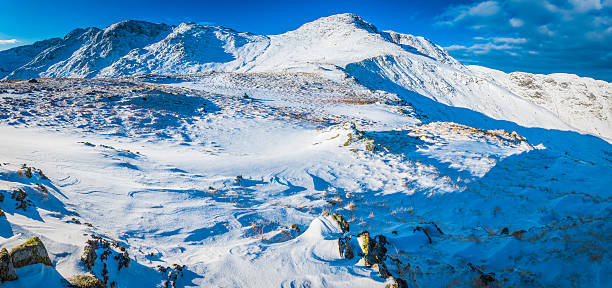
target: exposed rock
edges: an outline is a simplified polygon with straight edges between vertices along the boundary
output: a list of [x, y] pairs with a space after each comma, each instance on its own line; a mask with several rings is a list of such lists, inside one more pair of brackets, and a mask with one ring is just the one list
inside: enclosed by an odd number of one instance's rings
[[387, 277], [388, 284], [386, 284], [385, 288], [408, 288], [408, 285], [406, 281], [400, 278], [396, 278], [392, 276], [391, 275], [388, 279]]
[[333, 212], [332, 217], [337, 223], [341, 229], [343, 233], [347, 233], [349, 230], [349, 223], [342, 217], [344, 216], [334, 213]]
[[375, 264], [382, 263], [386, 258], [386, 254], [387, 250], [384, 246], [388, 243], [383, 235], [377, 235], [374, 239], [370, 238], [368, 230], [357, 235], [361, 237], [361, 246], [363, 253], [364, 265], [370, 267]]
[[170, 267], [166, 267], [159, 265], [157, 267], [158, 271], [162, 273], [164, 273], [169, 272], [166, 276], [168, 280], [164, 280], [163, 285], [163, 287], [169, 288], [170, 287], [174, 288], [176, 287], [176, 283], [178, 278], [183, 276], [183, 270], [185, 267], [185, 265], [172, 264], [172, 266]]
[[79, 288], [106, 288], [106, 286], [101, 280], [94, 276], [90, 275], [79, 274], [81, 275], [76, 275], [67, 279], [68, 283], [69, 283], [70, 287]]
[[81, 258], [82, 263], [87, 267], [87, 269], [91, 271], [91, 270], [94, 265], [97, 258], [96, 249], [98, 248], [97, 241], [93, 240], [88, 240], [84, 248], [84, 250], [83, 254]]
[[290, 228], [296, 230], [299, 234], [301, 231], [300, 227], [296, 224], [292, 224], [291, 226], [292, 227]]
[[28, 195], [23, 189], [19, 188], [14, 190], [11, 194], [11, 198], [16, 200], [18, 203], [18, 207], [17, 205], [16, 209], [22, 209], [25, 211], [28, 206], [33, 206], [32, 202], [28, 199], [26, 199]]
[[7, 281], [12, 281], [17, 279], [17, 275], [14, 268], [11, 257], [6, 248], [3, 248], [0, 252], [0, 279], [2, 282]]
[[381, 261], [380, 263], [374, 264], [374, 265], [378, 267], [378, 271], [380, 276], [385, 279], [391, 276], [391, 274], [388, 269], [385, 263]]
[[23, 164], [21, 168], [18, 172], [18, 174], [21, 178], [22, 177], [32, 178], [32, 167], [29, 167], [25, 164]]
[[485, 274], [481, 274], [477, 281], [479, 286], [483, 287], [487, 287], [496, 281], [495, 277], [494, 279], [495, 273], [490, 272], [492, 273]]
[[510, 234], [512, 236], [519, 240], [522, 240], [524, 236], [524, 234], [528, 231], [524, 230], [518, 230], [520, 231], [515, 231]]
[[22, 244], [12, 249], [10, 253], [14, 267], [19, 268], [25, 266], [41, 263], [48, 266], [52, 266], [52, 264], [45, 247], [42, 241], [37, 237], [33, 237]]
[[118, 268], [119, 272], [124, 266], [125, 268], [129, 267], [130, 261], [129, 255], [127, 251], [123, 251], [125, 252], [118, 254], [114, 257], [118, 262]]
[[484, 272], [481, 268], [470, 263], [468, 263], [468, 267], [469, 267], [474, 271], [481, 275], [476, 279], [475, 283], [477, 287], [488, 287], [492, 284], [497, 281], [495, 278], [495, 273], [492, 272], [488, 273]]
[[346, 237], [342, 237], [338, 238], [338, 243], [340, 256], [346, 259], [352, 259], [354, 256], [354, 254], [351, 247], [349, 242], [351, 238], [350, 236], [344, 236]]
[[413, 230], [416, 231], [422, 231], [427, 237], [430, 244], [432, 243], [432, 236], [437, 236], [444, 235], [444, 234], [441, 230], [436, 224], [432, 222], [433, 223], [426, 223], [426, 225], [422, 226], [418, 226]]

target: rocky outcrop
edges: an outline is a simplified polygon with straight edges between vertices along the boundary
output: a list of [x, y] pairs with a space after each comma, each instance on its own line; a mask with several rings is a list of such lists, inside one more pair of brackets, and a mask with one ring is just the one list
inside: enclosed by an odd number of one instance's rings
[[48, 266], [52, 266], [52, 264], [45, 247], [42, 241], [37, 237], [33, 237], [22, 244], [12, 249], [10, 253], [10, 257], [12, 258], [12, 262], [15, 268], [19, 268], [25, 266], [41, 263]]
[[97, 241], [93, 240], [88, 240], [84, 248], [84, 250], [83, 254], [81, 258], [82, 263], [87, 267], [87, 269], [91, 271], [91, 270], [94, 265], [97, 258], [96, 249], [98, 248]]
[[347, 233], [349, 230], [349, 224], [343, 217], [343, 216], [339, 214], [334, 213], [331, 215], [333, 219], [338, 225], [341, 229], [343, 234], [344, 233]]
[[101, 280], [94, 276], [80, 274], [82, 275], [76, 275], [67, 279], [69, 286], [75, 288], [106, 288], [106, 286]]
[[0, 279], [2, 282], [7, 281], [12, 281], [17, 279], [17, 275], [14, 268], [11, 257], [9, 253], [6, 248], [3, 248], [0, 252]]
[[387, 243], [386, 238], [382, 235], [377, 235], [374, 239], [370, 238], [370, 235], [368, 231], [365, 231], [358, 235], [361, 237], [361, 246], [363, 253], [364, 265], [370, 267], [375, 264], [382, 263], [386, 258], [386, 254], [387, 250], [385, 246]]
[[408, 286], [407, 282], [404, 280], [400, 278], [396, 278], [392, 276], [391, 276], [387, 279], [387, 283], [385, 287], [386, 288], [407, 288]]
[[340, 237], [338, 240], [339, 252], [341, 257], [347, 259], [352, 259], [354, 256], [354, 252], [353, 254], [352, 248], [349, 241], [350, 241], [351, 237], [350, 236], [346, 236], [344, 237]]

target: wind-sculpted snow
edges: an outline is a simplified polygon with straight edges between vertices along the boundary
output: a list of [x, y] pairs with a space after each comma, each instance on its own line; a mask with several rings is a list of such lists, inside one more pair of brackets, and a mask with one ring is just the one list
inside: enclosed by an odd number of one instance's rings
[[[9, 249], [36, 235], [45, 243], [54, 267], [30, 266], [16, 269], [19, 279], [2, 285], [19, 288], [31, 284], [61, 287], [64, 280], [87, 272], [116, 287], [160, 286], [193, 287], [221, 286], [248, 287], [382, 287], [400, 277], [412, 286], [429, 287], [518, 286], [522, 287], [569, 286], [605, 287], [610, 280], [610, 176], [612, 172], [612, 146], [599, 138], [574, 132], [523, 126], [491, 118], [471, 110], [445, 105], [424, 95], [410, 94], [388, 82], [379, 85], [371, 72], [350, 66], [348, 70], [372, 77], [362, 85], [351, 79], [332, 80], [315, 73], [207, 73], [178, 76], [136, 76], [123, 79], [46, 79], [0, 82], [0, 164], [0, 186], [4, 216], [0, 218], [0, 246]], [[374, 239], [387, 239], [385, 258], [369, 268], [361, 257], [365, 230]], [[352, 260], [340, 255], [338, 238], [343, 237], [354, 252]], [[338, 214], [347, 222], [341, 229]], [[393, 278], [385, 276], [384, 266]]]

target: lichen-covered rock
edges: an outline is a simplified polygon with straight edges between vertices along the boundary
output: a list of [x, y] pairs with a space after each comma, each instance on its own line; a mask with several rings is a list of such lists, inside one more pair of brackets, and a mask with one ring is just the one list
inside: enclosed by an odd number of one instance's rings
[[374, 239], [370, 238], [368, 230], [359, 234], [361, 241], [361, 246], [363, 253], [364, 265], [370, 267], [375, 264], [379, 263], [383, 263], [386, 258], [386, 254], [387, 250], [385, 246], [387, 243], [386, 238], [382, 235], [377, 235]]
[[332, 217], [339, 226], [341, 229], [343, 233], [347, 233], [349, 230], [349, 223], [342, 217], [344, 216], [334, 213], [333, 212]]
[[41, 263], [48, 266], [52, 266], [52, 264], [45, 247], [42, 241], [37, 237], [33, 237], [22, 244], [12, 249], [10, 253], [14, 267], [19, 268], [25, 266]]
[[92, 267], [93, 267], [97, 258], [96, 249], [98, 248], [97, 241], [93, 240], [88, 240], [85, 245], [83, 254], [81, 258], [82, 263], [87, 267], [87, 269], [91, 271]]
[[350, 236], [344, 236], [346, 237], [341, 237], [338, 239], [338, 243], [340, 256], [346, 259], [352, 259], [354, 256], [354, 254], [351, 247], [349, 242], [350, 240]]
[[6, 248], [3, 248], [0, 252], [0, 279], [2, 282], [7, 281], [12, 281], [17, 279], [17, 275], [14, 268], [11, 257]]
[[80, 274], [82, 275], [76, 275], [67, 279], [68, 283], [69, 283], [70, 287], [79, 288], [106, 288], [106, 286], [101, 280], [94, 276]]

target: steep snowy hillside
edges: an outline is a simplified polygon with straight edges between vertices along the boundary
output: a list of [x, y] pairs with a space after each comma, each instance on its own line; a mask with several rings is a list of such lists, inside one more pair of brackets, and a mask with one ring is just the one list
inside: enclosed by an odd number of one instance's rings
[[595, 135], [612, 139], [612, 83], [570, 74], [559, 74], [542, 75], [519, 72], [508, 73], [479, 66], [469, 66], [469, 68], [477, 73], [482, 77], [505, 88], [537, 105], [544, 107], [568, 124]]
[[231, 29], [187, 23], [174, 26], [136, 21], [123, 21], [102, 30], [95, 28], [77, 29], [61, 40], [54, 39], [0, 52], [0, 68], [6, 79], [23, 79], [39, 77], [83, 77], [87, 78], [118, 77], [141, 74], [177, 75], [207, 71], [244, 72], [304, 72], [315, 73], [335, 81], [351, 78], [373, 90], [383, 90], [397, 94], [408, 102], [417, 103], [433, 117], [460, 121], [464, 115], [455, 115], [448, 109], [440, 109], [436, 103], [470, 109], [495, 119], [511, 121], [524, 126], [588, 132], [603, 137], [612, 138], [610, 119], [610, 83], [568, 76], [557, 85], [543, 80], [546, 84], [527, 85], [521, 74], [515, 74], [507, 80], [467, 68], [448, 55], [444, 49], [424, 38], [390, 31], [379, 31], [375, 26], [352, 14], [340, 14], [322, 18], [280, 35], [263, 36], [237, 32]]
[[10, 73], [25, 65], [32, 60], [43, 51], [52, 47], [62, 44], [62, 39], [56, 38], [37, 42], [31, 45], [22, 46], [0, 52], [0, 78], [5, 78]]

